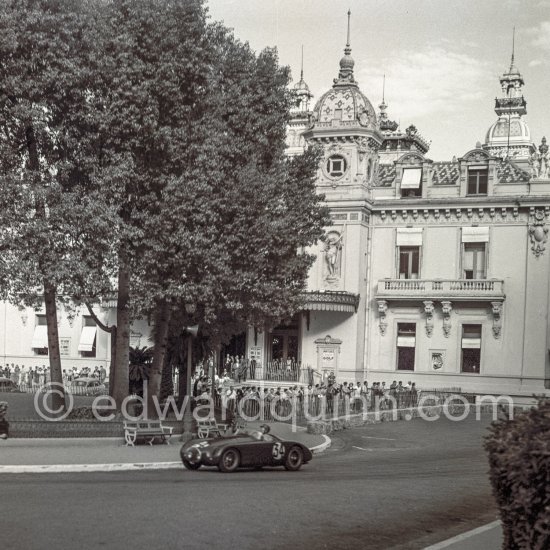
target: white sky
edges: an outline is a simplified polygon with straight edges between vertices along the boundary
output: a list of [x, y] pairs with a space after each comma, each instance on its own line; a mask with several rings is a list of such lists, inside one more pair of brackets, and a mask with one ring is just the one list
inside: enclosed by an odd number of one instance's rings
[[499, 75], [509, 68], [511, 54], [512, 30], [516, 25], [516, 65], [525, 79], [524, 95], [527, 101], [527, 121], [537, 146], [543, 135], [550, 136], [550, 0], [208, 0], [209, 9], [213, 20], [223, 20], [226, 26], [233, 28], [237, 37], [248, 42], [256, 52], [268, 46], [277, 46], [281, 64], [291, 66], [294, 81], [299, 80], [301, 44], [304, 44], [304, 77], [316, 99], [330, 88], [337, 73], [346, 40], [347, 10], [351, 9], [351, 36], [352, 56], [355, 61], [355, 77], [361, 89], [371, 101], [377, 113], [382, 94], [382, 75], [386, 73], [386, 101], [390, 118], [401, 123], [402, 128], [415, 123], [421, 135], [432, 142], [428, 157], [434, 160], [449, 160], [455, 154], [458, 158], [474, 147], [477, 141], [484, 142], [485, 133], [495, 119], [494, 98], [500, 94]]

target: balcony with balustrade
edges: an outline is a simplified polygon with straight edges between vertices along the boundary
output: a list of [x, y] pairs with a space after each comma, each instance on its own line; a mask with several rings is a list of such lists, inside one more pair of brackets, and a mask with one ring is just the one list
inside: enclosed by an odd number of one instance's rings
[[388, 279], [378, 280], [376, 298], [382, 300], [398, 300], [402, 301], [415, 300], [485, 301], [501, 301], [505, 300], [504, 287], [504, 281], [499, 279]]

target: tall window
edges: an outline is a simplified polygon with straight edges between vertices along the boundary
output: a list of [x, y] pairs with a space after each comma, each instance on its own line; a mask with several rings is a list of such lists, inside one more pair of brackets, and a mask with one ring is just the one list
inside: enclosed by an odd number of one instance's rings
[[479, 243], [465, 242], [463, 250], [463, 277], [466, 279], [482, 279], [486, 278], [486, 243]]
[[419, 279], [419, 268], [420, 246], [401, 246], [398, 248], [399, 260], [399, 279]]
[[475, 169], [473, 168], [468, 170], [468, 184], [467, 195], [487, 195], [488, 177], [488, 168]]
[[96, 357], [96, 346], [97, 326], [94, 320], [91, 316], [83, 316], [83, 324], [78, 350], [82, 357], [86, 357], [91, 358]]
[[398, 323], [397, 352], [397, 370], [414, 371], [415, 361], [416, 323]]
[[481, 342], [482, 328], [480, 324], [464, 324], [462, 327], [462, 360], [461, 371], [465, 373], [480, 373], [481, 351]]
[[32, 341], [31, 346], [34, 351], [35, 355], [39, 355], [48, 356], [48, 347], [47, 324], [46, 315], [40, 314], [36, 316], [35, 328]]

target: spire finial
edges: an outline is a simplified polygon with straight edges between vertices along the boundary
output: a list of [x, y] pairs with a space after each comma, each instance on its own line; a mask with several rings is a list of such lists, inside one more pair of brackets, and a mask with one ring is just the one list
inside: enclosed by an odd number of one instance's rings
[[303, 80], [303, 61], [304, 47], [302, 43], [301, 50], [301, 80]]
[[383, 76], [383, 94], [382, 103], [385, 103], [385, 73]]
[[515, 25], [513, 28], [513, 42], [512, 46], [511, 65], [510, 69], [511, 67], [510, 73], [514, 66], [515, 48]]
[[351, 11], [352, 10], [348, 9], [348, 17], [347, 36], [347, 41], [346, 46], [349, 47], [350, 47], [350, 23]]

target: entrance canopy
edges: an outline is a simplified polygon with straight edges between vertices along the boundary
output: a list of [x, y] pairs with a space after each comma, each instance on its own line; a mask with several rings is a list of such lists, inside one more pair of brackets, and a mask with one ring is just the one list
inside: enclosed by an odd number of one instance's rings
[[360, 296], [358, 295], [343, 291], [316, 291], [305, 293], [306, 303], [303, 309], [306, 311], [331, 311], [351, 313], [356, 313], [359, 302]]

